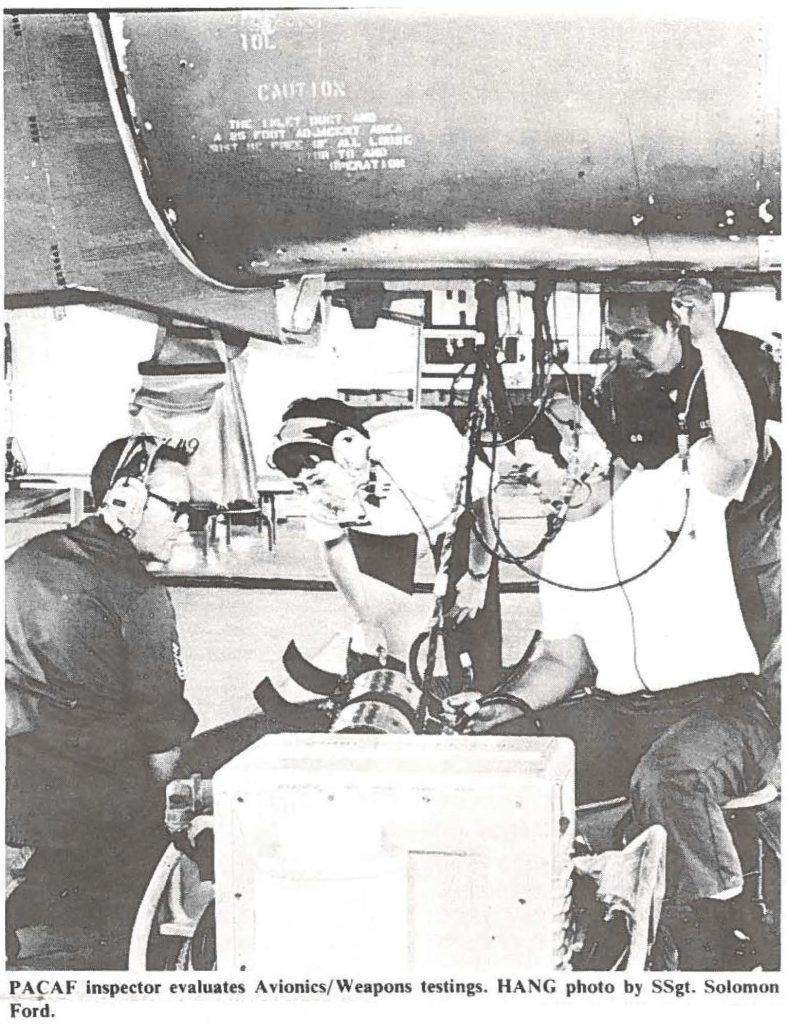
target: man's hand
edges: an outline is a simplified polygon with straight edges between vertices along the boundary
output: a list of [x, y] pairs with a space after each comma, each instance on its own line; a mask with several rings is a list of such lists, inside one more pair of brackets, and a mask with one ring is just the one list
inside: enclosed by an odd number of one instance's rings
[[148, 755], [148, 761], [151, 772], [156, 781], [160, 783], [165, 784], [171, 781], [175, 778], [175, 774], [181, 758], [182, 751], [180, 747], [175, 747], [167, 751]]
[[349, 524], [364, 525], [368, 523], [368, 518], [361, 494], [354, 480], [348, 472], [334, 462], [324, 460], [316, 466], [301, 473], [297, 481], [304, 486], [309, 497], [311, 514], [317, 521], [332, 525], [342, 525]]
[[359, 622], [353, 627], [350, 638], [350, 647], [353, 652], [361, 655], [366, 654], [379, 659], [382, 665], [386, 663], [388, 652], [387, 640], [381, 627], [375, 623], [367, 622]]
[[478, 710], [478, 702], [483, 695], [477, 691], [464, 691], [457, 694], [450, 696], [443, 700], [442, 705], [443, 720], [449, 727], [454, 728], [464, 718], [471, 715]]
[[521, 712], [514, 706], [502, 703], [493, 703], [483, 706], [478, 705], [482, 696], [479, 692], [466, 691], [447, 698], [443, 701], [443, 711], [446, 724], [464, 734], [477, 735], [484, 734], [497, 725], [521, 716]]
[[486, 598], [488, 575], [476, 580], [468, 571], [458, 582], [456, 589], [456, 600], [454, 605], [448, 613], [447, 618], [451, 619], [458, 625], [466, 619], [474, 617], [483, 606]]
[[690, 328], [692, 345], [699, 349], [705, 341], [719, 340], [715, 322], [715, 313], [712, 286], [704, 279], [684, 279], [677, 284], [672, 299], [672, 307], [680, 325]]
[[702, 456], [698, 461], [702, 478], [707, 489], [713, 493], [727, 498], [735, 496], [757, 458], [759, 443], [751, 397], [739, 372], [725, 348], [715, 326], [712, 288], [706, 280], [682, 280], [676, 287], [672, 302], [673, 309], [680, 323], [690, 329], [692, 342], [701, 355], [711, 432], [710, 441], [702, 448]]

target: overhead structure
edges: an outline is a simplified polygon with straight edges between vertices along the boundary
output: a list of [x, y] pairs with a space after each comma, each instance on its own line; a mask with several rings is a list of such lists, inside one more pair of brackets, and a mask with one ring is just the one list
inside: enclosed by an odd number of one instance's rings
[[522, 15], [439, 15], [375, 8], [13, 14], [5, 17], [6, 159], [6, 295], [10, 306], [46, 301], [119, 301], [273, 338], [279, 337], [272, 286], [286, 278], [324, 274], [341, 279], [429, 276], [530, 275], [545, 269], [575, 277], [708, 271], [752, 278], [775, 269], [772, 242], [780, 223], [777, 104], [768, 24], [755, 19], [538, 18]]
[[400, 10], [341, 9], [110, 14], [107, 27], [153, 203], [201, 269], [218, 279], [240, 285], [308, 271], [349, 274], [455, 268], [520, 270], [547, 267], [580, 270], [674, 266], [757, 270], [764, 263], [758, 237], [775, 233], [779, 223], [779, 151], [776, 101], [766, 25], [756, 20], [668, 20], [417, 14]]
[[119, 131], [88, 13], [22, 14], [4, 16], [5, 162], [5, 295], [7, 308], [78, 303], [97, 303], [147, 311], [156, 318], [172, 316], [278, 340], [278, 327], [274, 297], [271, 288], [243, 288], [210, 279], [170, 237], [165, 238], [143, 190], [138, 187]]

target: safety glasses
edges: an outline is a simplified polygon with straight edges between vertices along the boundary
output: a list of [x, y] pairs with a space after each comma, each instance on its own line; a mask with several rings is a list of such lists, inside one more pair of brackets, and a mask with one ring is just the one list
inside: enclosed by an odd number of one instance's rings
[[153, 499], [164, 505], [171, 510], [173, 518], [176, 521], [182, 517], [186, 517], [189, 521], [191, 517], [191, 508], [189, 502], [174, 502], [152, 491], [148, 491], [148, 495], [149, 499]]

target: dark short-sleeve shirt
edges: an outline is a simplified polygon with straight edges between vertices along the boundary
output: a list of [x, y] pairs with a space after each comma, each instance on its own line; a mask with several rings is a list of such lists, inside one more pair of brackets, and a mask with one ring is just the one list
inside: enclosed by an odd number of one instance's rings
[[[780, 558], [781, 459], [777, 448], [769, 453], [764, 437], [766, 420], [781, 421], [780, 385], [778, 367], [754, 337], [737, 332], [721, 330], [719, 336], [750, 394], [761, 452], [742, 501], [731, 503], [727, 511], [728, 534], [731, 558], [736, 571], [748, 571], [772, 564]], [[632, 466], [641, 464], [646, 468], [656, 468], [676, 453], [677, 415], [685, 408], [693, 382], [701, 365], [700, 354], [692, 347], [685, 350], [681, 364], [667, 376], [655, 376], [640, 381], [621, 378], [617, 373], [611, 379], [615, 413], [613, 418], [609, 398], [609, 382], [597, 408], [589, 408], [588, 412], [610, 449]], [[688, 425], [691, 442], [709, 433], [710, 425], [704, 375], [697, 378], [689, 409]]]
[[68, 708], [42, 697], [38, 703], [37, 726], [31, 731], [7, 739], [7, 816], [9, 840], [34, 845], [77, 846], [84, 843], [86, 831], [132, 827], [134, 821], [161, 814], [161, 796], [150, 776], [147, 756], [179, 745], [192, 734], [198, 719], [184, 695], [184, 678], [175, 614], [166, 588], [146, 571], [130, 541], [113, 533], [98, 517], [90, 517], [74, 528], [41, 535], [17, 550], [6, 564], [6, 669], [9, 677], [77, 703]]

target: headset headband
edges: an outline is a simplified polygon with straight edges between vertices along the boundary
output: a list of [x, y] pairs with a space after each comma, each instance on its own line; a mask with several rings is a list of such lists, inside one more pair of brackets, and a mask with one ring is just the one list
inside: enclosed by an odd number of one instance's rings
[[111, 477], [108, 490], [123, 476], [133, 457], [138, 451], [144, 455], [140, 473], [136, 474], [127, 473], [126, 476], [133, 476], [145, 485], [159, 452], [166, 446], [166, 440], [152, 435], [139, 434], [129, 438], [123, 450]]
[[306, 445], [312, 448], [323, 450], [329, 458], [332, 445], [314, 432], [330, 427], [334, 427], [339, 431], [345, 428], [341, 425], [330, 419], [318, 417], [293, 417], [284, 421], [275, 437], [273, 446], [269, 459], [269, 464], [283, 471], [283, 467], [277, 464], [277, 459], [281, 453], [288, 449]]
[[332, 419], [317, 417], [293, 417], [284, 421], [276, 436], [277, 443], [276, 447], [280, 447], [294, 443], [308, 443], [324, 445], [327, 443], [315, 435], [314, 431], [330, 427], [335, 427], [340, 430], [346, 428]]

